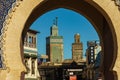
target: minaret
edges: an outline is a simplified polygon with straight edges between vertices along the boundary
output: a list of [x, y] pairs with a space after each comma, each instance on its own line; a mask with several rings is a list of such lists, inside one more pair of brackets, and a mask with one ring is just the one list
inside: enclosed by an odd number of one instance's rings
[[49, 35], [46, 39], [46, 53], [48, 56], [48, 60], [46, 60], [52, 62], [57, 63], [61, 63], [63, 60], [63, 36], [59, 36], [58, 34], [58, 30], [57, 21], [58, 18], [56, 18], [53, 23], [52, 27], [50, 29], [51, 32], [50, 37]]
[[81, 41], [80, 43], [80, 34], [78, 33], [74, 35], [74, 41], [75, 41], [72, 45], [72, 58], [74, 61], [79, 62], [82, 60], [83, 52], [83, 45]]

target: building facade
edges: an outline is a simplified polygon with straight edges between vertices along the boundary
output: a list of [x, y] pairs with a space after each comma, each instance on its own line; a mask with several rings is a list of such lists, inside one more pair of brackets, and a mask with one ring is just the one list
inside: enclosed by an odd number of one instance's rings
[[37, 58], [38, 52], [36, 44], [37, 44], [37, 38], [36, 40], [37, 36], [37, 33], [39, 32], [32, 30], [28, 30], [28, 31], [24, 39], [24, 59], [25, 65], [27, 69], [27, 71], [25, 75], [25, 80], [38, 80], [39, 77], [37, 65]]
[[[101, 63], [101, 56], [100, 58], [101, 53], [101, 49], [100, 42], [96, 40], [97, 41], [88, 41], [87, 43], [87, 47], [88, 47], [86, 51], [86, 58], [87, 72], [87, 79], [94, 80], [96, 80], [98, 75], [99, 75], [98, 72], [99, 74], [99, 69], [98, 69]], [[98, 59], [99, 59], [99, 60], [98, 61]]]
[[86, 56], [87, 58], [86, 57], [87, 61], [88, 66], [90, 64], [94, 64], [97, 56], [98, 54], [101, 50], [100, 42], [96, 40], [97, 41], [88, 41], [87, 43], [87, 47], [88, 47], [86, 51]]
[[76, 42], [72, 43], [72, 59], [77, 62], [80, 62], [82, 60], [83, 56], [83, 45], [81, 41], [80, 43], [80, 34], [78, 33], [74, 35], [74, 41]]
[[72, 80], [70, 78], [74, 76], [76, 76], [77, 79], [73, 79], [76, 80], [84, 80], [83, 75], [82, 77], [84, 69], [86, 66], [84, 62], [80, 64], [77, 63], [71, 59], [72, 60], [64, 60], [62, 64], [47, 63], [45, 63], [41, 65], [40, 65], [38, 69], [39, 69], [39, 72], [41, 76], [40, 77], [41, 80]]
[[59, 63], [63, 61], [63, 36], [59, 36], [58, 31], [57, 20], [56, 18], [56, 23], [53, 24], [50, 30], [51, 30], [51, 32], [50, 37], [49, 35], [46, 39], [46, 53], [48, 56], [47, 62], [48, 61], [56, 63]]

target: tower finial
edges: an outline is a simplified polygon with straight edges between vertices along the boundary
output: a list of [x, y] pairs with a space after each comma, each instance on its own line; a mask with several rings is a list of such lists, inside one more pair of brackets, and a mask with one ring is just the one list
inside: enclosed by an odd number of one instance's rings
[[55, 25], [55, 18], [53, 21], [53, 25]]
[[56, 17], [56, 23], [55, 23], [57, 27], [58, 20], [58, 17]]

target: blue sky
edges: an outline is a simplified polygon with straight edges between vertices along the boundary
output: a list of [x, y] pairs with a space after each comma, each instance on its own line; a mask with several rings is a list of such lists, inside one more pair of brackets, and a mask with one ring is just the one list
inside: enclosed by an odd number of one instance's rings
[[80, 39], [83, 44], [83, 55], [85, 55], [85, 51], [87, 47], [87, 41], [95, 40], [99, 40], [99, 37], [96, 31], [92, 25], [85, 17], [78, 13], [68, 9], [60, 8], [58, 9], [56, 9], [48, 12], [42, 15], [32, 24], [30, 28], [34, 30], [36, 30], [40, 32], [38, 35], [38, 39], [37, 43], [38, 51], [39, 54], [46, 54], [46, 37], [50, 35], [50, 28], [53, 24], [53, 20], [57, 17], [58, 17], [58, 23], [59, 35], [62, 36], [63, 36], [64, 40], [64, 59], [67, 59], [72, 58], [72, 54], [71, 50], [72, 48], [72, 44], [74, 41], [74, 35], [77, 33], [81, 34], [80, 35]]

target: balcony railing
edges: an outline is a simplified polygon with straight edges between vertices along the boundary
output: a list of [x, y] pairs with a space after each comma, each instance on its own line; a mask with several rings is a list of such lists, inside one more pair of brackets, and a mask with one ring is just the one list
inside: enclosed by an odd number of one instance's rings
[[32, 48], [36, 48], [36, 44], [32, 43], [24, 42], [24, 46]]

